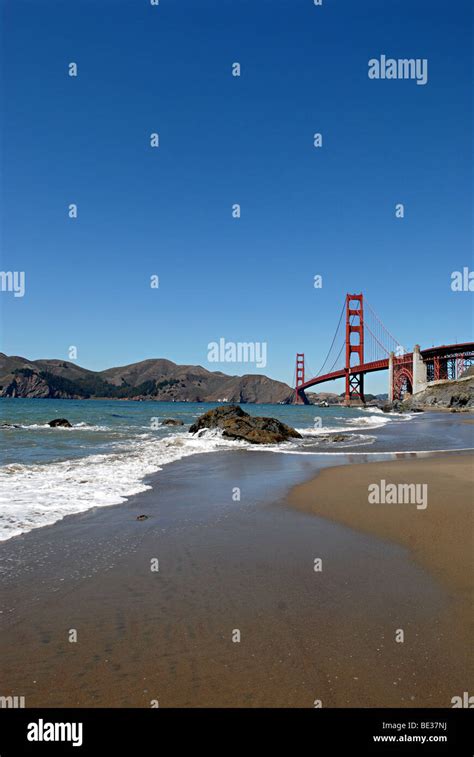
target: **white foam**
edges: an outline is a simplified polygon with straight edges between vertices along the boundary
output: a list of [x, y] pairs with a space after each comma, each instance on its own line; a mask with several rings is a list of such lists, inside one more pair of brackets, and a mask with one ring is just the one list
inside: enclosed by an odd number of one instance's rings
[[3, 429], [11, 429], [20, 428], [24, 430], [30, 430], [34, 431], [43, 430], [51, 431], [52, 433], [56, 433], [59, 431], [65, 431], [70, 432], [75, 430], [100, 431], [108, 432], [111, 430], [109, 426], [94, 425], [88, 424], [84, 422], [80, 422], [71, 426], [61, 426], [51, 427], [48, 423], [40, 424], [13, 424], [10, 426], [4, 426]]
[[382, 427], [394, 420], [386, 416], [386, 414], [381, 415], [371, 415], [367, 417], [363, 417], [348, 419], [344, 419], [348, 427], [352, 430], [364, 430], [365, 428], [369, 428], [373, 429]]
[[[382, 453], [352, 452], [350, 447], [373, 443], [376, 438], [368, 434], [354, 434], [358, 430], [371, 430], [392, 420], [409, 420], [407, 415], [389, 419], [385, 413], [383, 418], [377, 417], [345, 419], [346, 427], [316, 429], [312, 428], [300, 429], [304, 439], [290, 441], [277, 445], [253, 445], [246, 442], [224, 439], [220, 429], [205, 429], [192, 436], [184, 429], [165, 437], [159, 437], [148, 430], [130, 440], [113, 444], [113, 451], [107, 454], [97, 454], [65, 461], [25, 465], [14, 463], [0, 468], [0, 541], [56, 522], [69, 515], [93, 508], [119, 504], [131, 496], [152, 488], [143, 481], [147, 475], [160, 471], [164, 465], [194, 454], [227, 450], [250, 449], [257, 451], [287, 454], [353, 455]], [[350, 431], [350, 440], [338, 443], [331, 451], [307, 450], [306, 446], [315, 435], [324, 443], [324, 435], [330, 433], [342, 433]]]
[[130, 445], [117, 445], [113, 453], [93, 455], [77, 459], [51, 463], [30, 465], [10, 464], [0, 469], [0, 541], [29, 531], [34, 528], [52, 524], [68, 515], [85, 511], [91, 508], [109, 506], [122, 503], [126, 498], [151, 488], [142, 481], [147, 475], [161, 470], [163, 465], [193, 454], [211, 452], [221, 449], [250, 446], [245, 443], [223, 439], [218, 431], [201, 433], [200, 437], [183, 432], [159, 439], [149, 433], [143, 434]]
[[368, 429], [374, 429], [382, 427], [389, 423], [402, 418], [407, 420], [413, 416], [399, 416], [395, 419], [394, 417], [389, 417], [384, 412], [380, 415], [371, 415], [368, 417], [361, 417], [351, 418], [336, 416], [335, 420], [341, 421], [341, 425], [337, 426], [328, 426], [301, 428], [295, 429], [304, 436], [324, 436], [325, 434], [361, 431]]

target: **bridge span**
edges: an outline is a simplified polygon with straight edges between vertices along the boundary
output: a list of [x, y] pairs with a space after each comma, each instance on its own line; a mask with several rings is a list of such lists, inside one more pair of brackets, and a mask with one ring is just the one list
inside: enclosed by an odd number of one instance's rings
[[[460, 378], [466, 368], [474, 362], [474, 342], [438, 346], [421, 350], [417, 344], [411, 352], [405, 350], [385, 327], [368, 303], [364, 314], [364, 298], [361, 294], [347, 294], [336, 331], [324, 363], [317, 374], [309, 378], [304, 353], [296, 353], [295, 404], [309, 404], [305, 391], [313, 386], [341, 378], [345, 380], [345, 405], [364, 405], [364, 376], [375, 371], [388, 370], [388, 395], [390, 400], [401, 399], [406, 394], [416, 394], [438, 381]], [[337, 351], [340, 341], [337, 336], [342, 331], [343, 340], [341, 348]], [[341, 320], [345, 312], [345, 321]], [[330, 365], [330, 370], [324, 370]]]

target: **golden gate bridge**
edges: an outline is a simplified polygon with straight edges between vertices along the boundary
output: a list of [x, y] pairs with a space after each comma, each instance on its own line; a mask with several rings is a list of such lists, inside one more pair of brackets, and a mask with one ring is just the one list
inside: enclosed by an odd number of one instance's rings
[[304, 353], [297, 353], [295, 377], [295, 404], [309, 404], [305, 391], [311, 387], [340, 378], [345, 380], [344, 402], [347, 406], [364, 404], [364, 375], [383, 370], [389, 370], [389, 400], [401, 399], [406, 393], [415, 394], [424, 389], [433, 381], [460, 378], [465, 370], [474, 360], [474, 342], [444, 345], [423, 350], [416, 344], [412, 352], [408, 352], [390, 332], [361, 293], [346, 295], [335, 332], [324, 362], [316, 375], [309, 377]]

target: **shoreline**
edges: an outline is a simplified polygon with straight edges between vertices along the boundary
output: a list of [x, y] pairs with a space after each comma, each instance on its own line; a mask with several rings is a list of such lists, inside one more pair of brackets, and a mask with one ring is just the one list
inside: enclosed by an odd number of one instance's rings
[[[332, 478], [331, 488], [340, 496], [340, 474], [358, 476], [372, 465], [382, 465], [388, 478], [389, 465], [347, 459], [347, 465], [303, 455], [256, 455], [244, 450], [236, 454], [207, 453], [175, 461], [147, 479], [154, 487], [120, 504], [69, 516], [56, 523], [1, 543], [2, 572], [2, 695], [26, 695], [26, 706], [77, 707], [149, 707], [151, 699], [158, 699], [161, 707], [311, 707], [318, 697], [325, 707], [449, 707], [451, 697], [468, 688], [470, 658], [464, 632], [465, 611], [458, 601], [458, 588], [440, 582], [399, 543], [294, 507], [292, 491]], [[392, 466], [439, 461], [435, 458], [393, 461]], [[406, 644], [393, 643], [395, 628], [406, 629]], [[319, 576], [312, 569], [315, 557], [323, 558], [324, 570]], [[241, 501], [231, 500], [234, 485], [241, 485]], [[70, 628], [78, 631], [78, 643], [67, 642]], [[150, 572], [150, 560], [159, 558], [159, 574]], [[241, 629], [241, 643], [232, 643], [232, 629]], [[465, 460], [471, 455], [455, 452], [447, 457]], [[137, 522], [136, 515], [148, 514], [147, 521]], [[413, 513], [414, 521], [430, 510]]]
[[[152, 492], [159, 479], [160, 474], [170, 466], [178, 465], [187, 460], [201, 457], [205, 460], [210, 455], [216, 455], [253, 454], [257, 452], [261, 454], [294, 457], [307, 458], [310, 466], [314, 460], [316, 468], [323, 470], [338, 467], [378, 464], [383, 465], [403, 460], [421, 460], [435, 458], [440, 456], [455, 457], [474, 454], [474, 448], [470, 447], [454, 449], [361, 451], [356, 449], [335, 451], [310, 451], [267, 449], [257, 447], [253, 448], [246, 447], [239, 449], [215, 449], [204, 452], [198, 450], [188, 455], [160, 463], [161, 467], [157, 470], [143, 476], [139, 483], [143, 488], [140, 492], [129, 494], [121, 494], [122, 501], [104, 505], [92, 505], [85, 509], [69, 513], [52, 522], [34, 526], [28, 530], [0, 539], [0, 546], [14, 540], [22, 538], [38, 531], [53, 528], [59, 524], [72, 522], [76, 519], [82, 519], [97, 512], [112, 510], [139, 502], [140, 498]], [[293, 486], [289, 485], [286, 490], [286, 495], [289, 496]], [[310, 483], [313, 479], [306, 480], [301, 483]], [[379, 458], [373, 462], [372, 458]]]
[[[473, 627], [474, 552], [473, 548], [474, 526], [474, 453], [391, 461], [389, 465], [377, 462], [356, 466], [324, 469], [314, 478], [293, 488], [288, 497], [289, 505], [299, 511], [323, 518], [391, 544], [395, 544], [407, 550], [407, 557], [429, 573], [437, 584], [445, 589], [447, 618], [444, 633], [451, 633], [453, 647], [466, 663], [466, 687], [474, 672], [474, 661], [469, 653]], [[410, 483], [427, 486], [427, 504], [425, 509], [418, 509], [416, 504], [370, 503], [368, 494], [374, 483], [383, 481], [397, 485]], [[350, 499], [341, 495], [341, 491], [350, 491]]]
[[[24, 400], [61, 401], [88, 401], [153, 402], [165, 404], [194, 404], [220, 406], [239, 405], [254, 407], [262, 405], [268, 405], [276, 407], [295, 407], [300, 406], [292, 402], [281, 402], [261, 401], [255, 402], [239, 400], [231, 400], [227, 401], [219, 400], [161, 399], [151, 396], [123, 397], [103, 396], [95, 396], [85, 397], [81, 396], [67, 397], [16, 396], [1, 395], [0, 400]], [[474, 406], [470, 405], [453, 408], [449, 406], [428, 404], [416, 405], [414, 410], [407, 409], [399, 411], [383, 411], [403, 414], [433, 412], [464, 414], [469, 413], [474, 414]], [[330, 402], [326, 405], [322, 405], [317, 402], [309, 402], [305, 407], [324, 408], [339, 408], [356, 409], [361, 408], [366, 410], [377, 409], [382, 410], [390, 400], [386, 399], [373, 404], [369, 401], [363, 405], [347, 405], [343, 402]], [[469, 381], [472, 377], [458, 378], [456, 382]]]
[[[473, 573], [474, 559], [470, 547], [474, 530], [474, 509], [473, 492], [474, 451], [465, 450], [408, 459], [397, 459], [386, 462], [367, 462], [360, 466], [344, 466], [324, 469], [314, 478], [293, 488], [288, 497], [289, 503], [298, 510], [335, 521], [342, 525], [382, 539], [393, 541], [410, 550], [414, 558], [454, 590], [465, 590]], [[423, 484], [429, 481], [429, 500], [425, 511], [418, 511], [416, 504], [369, 504], [368, 499], [368, 486], [382, 479], [394, 484], [413, 483]], [[342, 490], [350, 488], [350, 500], [340, 496]], [[453, 549], [460, 550], [453, 555]]]
[[[383, 413], [363, 415], [360, 420], [349, 417], [342, 425], [342, 433], [349, 441], [331, 442], [331, 435], [338, 433], [339, 418], [328, 417], [328, 431], [313, 436], [311, 427], [306, 425], [312, 417], [297, 412], [294, 424], [303, 434], [303, 439], [288, 447], [249, 445], [240, 448], [238, 442], [210, 437], [198, 439], [180, 429], [164, 435], [142, 439], [136, 433], [137, 416], [132, 416], [131, 436], [125, 439], [120, 424], [127, 423], [125, 416], [113, 416], [102, 429], [100, 419], [86, 418], [81, 414], [71, 420], [80, 424], [72, 429], [46, 429], [41, 417], [35, 419], [41, 430], [32, 432], [26, 427], [17, 432], [19, 437], [6, 434], [2, 443], [13, 442], [7, 453], [7, 463], [0, 472], [3, 486], [9, 489], [12, 511], [21, 514], [16, 535], [10, 537], [13, 521], [6, 519], [1, 530], [2, 543], [37, 529], [58, 523], [76, 513], [85, 513], [97, 507], [109, 508], [127, 502], [143, 493], [146, 486], [154, 486], [155, 476], [160, 476], [169, 464], [195, 456], [213, 454], [225, 450], [226, 454], [269, 453], [282, 459], [286, 456], [305, 457], [317, 466], [380, 460], [388, 461], [405, 456], [428, 457], [433, 454], [464, 454], [472, 451], [472, 419], [444, 413], [415, 414], [407, 418], [386, 418]], [[42, 461], [42, 451], [54, 450], [56, 439], [62, 447], [60, 458]], [[17, 460], [17, 451], [23, 440], [27, 450], [41, 450], [37, 456]], [[191, 422], [182, 403], [178, 414], [187, 423]], [[119, 448], [107, 447], [111, 440], [119, 440]], [[115, 432], [113, 425], [115, 417], [120, 418]], [[150, 422], [147, 414], [141, 424]], [[63, 455], [70, 448], [70, 458]], [[2, 517], [9, 516], [6, 507]], [[96, 430], [92, 434], [88, 422]], [[40, 507], [35, 513], [35, 501]]]

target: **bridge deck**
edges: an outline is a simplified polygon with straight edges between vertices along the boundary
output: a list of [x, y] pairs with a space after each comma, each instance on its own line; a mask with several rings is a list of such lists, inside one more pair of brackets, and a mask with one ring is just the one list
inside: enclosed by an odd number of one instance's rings
[[[349, 374], [368, 373], [388, 369], [389, 360], [387, 359], [351, 366]], [[311, 379], [297, 386], [298, 390], [303, 390], [312, 386], [332, 380], [345, 377], [346, 373], [345, 369], [341, 369], [341, 370], [319, 376]]]
[[[425, 362], [432, 360], [436, 357], [452, 357], [458, 354], [463, 354], [474, 353], [474, 342], [447, 345], [443, 345], [426, 349], [420, 351], [422, 358]], [[368, 373], [383, 370], [387, 370], [389, 365], [389, 358], [384, 359], [352, 366], [349, 371], [350, 374]], [[296, 387], [300, 391], [322, 383], [340, 378], [346, 377], [346, 369], [341, 369], [334, 372], [321, 375], [308, 380]], [[410, 359], [413, 353], [406, 353], [402, 357]]]

